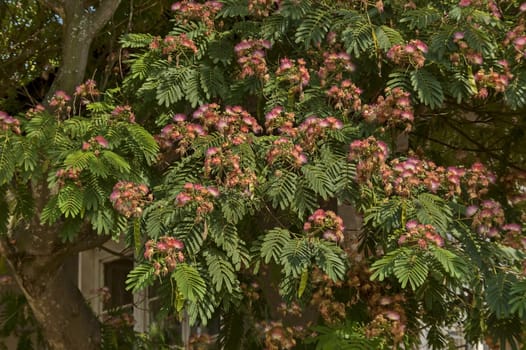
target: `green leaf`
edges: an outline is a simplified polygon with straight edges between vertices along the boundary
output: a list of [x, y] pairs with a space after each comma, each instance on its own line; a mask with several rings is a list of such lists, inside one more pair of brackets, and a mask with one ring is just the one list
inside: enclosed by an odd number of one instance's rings
[[332, 16], [331, 11], [320, 6], [320, 7], [313, 10], [303, 17], [301, 24], [296, 31], [295, 42], [298, 43], [303, 44], [306, 49], [321, 42], [330, 28], [332, 20]]
[[93, 152], [78, 150], [68, 155], [64, 161], [64, 164], [69, 168], [74, 169], [81, 170], [89, 168], [91, 161], [96, 158]]
[[297, 180], [298, 176], [294, 173], [286, 170], [282, 170], [281, 175], [273, 178], [266, 183], [267, 187], [266, 191], [266, 195], [269, 200], [271, 200], [272, 206], [275, 208], [280, 208], [284, 210], [290, 207], [293, 202], [295, 195]]
[[410, 75], [411, 83], [418, 96], [419, 100], [426, 105], [432, 108], [437, 108], [441, 106], [443, 102], [444, 98], [442, 87], [439, 81], [435, 78], [433, 74], [424, 69], [419, 69], [411, 72]]
[[511, 312], [510, 302], [512, 293], [512, 286], [516, 279], [513, 275], [501, 272], [487, 279], [485, 297], [486, 295], [486, 300], [491, 311], [494, 312], [497, 318], [505, 318], [509, 316]]
[[109, 166], [114, 169], [119, 173], [124, 174], [126, 174], [130, 172], [131, 168], [128, 162], [123, 158], [117, 154], [111, 151], [105, 150], [103, 150], [100, 155], [101, 158], [108, 162]]
[[272, 260], [278, 264], [281, 260], [283, 248], [287, 242], [291, 241], [291, 233], [287, 230], [279, 228], [275, 228], [268, 231], [263, 238], [263, 242], [261, 246], [261, 257], [264, 259], [265, 263], [269, 263]]
[[465, 263], [462, 259], [452, 252], [448, 250], [433, 246], [430, 247], [430, 251], [437, 260], [442, 266], [447, 273], [452, 277], [458, 279], [465, 277], [469, 274], [469, 272]]
[[80, 188], [74, 185], [68, 184], [58, 192], [57, 203], [58, 207], [63, 214], [67, 217], [75, 217], [81, 213], [82, 206], [84, 193]]
[[222, 0], [223, 6], [218, 14], [218, 17], [243, 17], [248, 16], [248, 0]]
[[218, 66], [214, 65], [213, 67], [203, 64], [199, 67], [200, 79], [200, 87], [204, 92], [207, 99], [215, 98], [217, 97], [222, 98], [226, 95], [226, 91], [227, 87], [223, 70]]
[[40, 218], [41, 223], [50, 225], [54, 223], [59, 219], [62, 214], [62, 212], [59, 207], [58, 204], [58, 197], [56, 196], [52, 196], [46, 204], [41, 213]]
[[1, 186], [0, 187], [0, 235], [6, 234], [7, 232], [7, 227], [8, 221], [10, 214], [10, 212], [6, 198], [7, 191], [5, 187]]
[[209, 249], [202, 254], [204, 255], [208, 269], [209, 274], [216, 291], [220, 292], [225, 289], [229, 292], [227, 293], [232, 293], [234, 288], [236, 288], [238, 283], [235, 273], [234, 268], [230, 262], [229, 262], [224, 254], [216, 250]]
[[194, 302], [198, 302], [204, 299], [207, 291], [206, 284], [204, 280], [199, 273], [193, 266], [183, 263], [179, 263], [172, 274], [172, 278], [173, 278], [176, 284], [177, 289], [185, 299]]
[[132, 269], [128, 275], [126, 282], [126, 290], [132, 291], [134, 293], [144, 289], [149, 286], [153, 285], [155, 278], [155, 269], [150, 262], [143, 262]]
[[514, 284], [511, 288], [511, 295], [512, 297], [510, 301], [510, 307], [511, 305], [510, 312], [513, 313], [517, 313], [520, 318], [526, 318], [526, 281], [521, 281]]
[[123, 46], [121, 47], [137, 48], [144, 47], [148, 47], [154, 38], [151, 34], [135, 33], [129, 33], [124, 35], [120, 38], [119, 43]]
[[416, 251], [409, 254], [400, 254], [394, 262], [393, 273], [401, 284], [401, 288], [405, 288], [409, 284], [412, 290], [415, 290], [425, 282], [429, 270], [425, 259], [422, 254], [418, 254]]
[[400, 44], [405, 43], [401, 33], [395, 29], [384, 25], [382, 25], [375, 28], [375, 33], [377, 41], [379, 48], [386, 51], [396, 44]]
[[374, 42], [373, 37], [374, 27], [369, 23], [365, 17], [360, 15], [356, 15], [353, 19], [353, 25], [349, 27], [342, 32], [342, 39], [346, 48], [347, 52], [357, 57], [359, 57], [374, 47]]
[[298, 297], [301, 298], [307, 286], [309, 274], [309, 270], [307, 269], [305, 269], [301, 274], [299, 286], [298, 291]]
[[127, 140], [129, 142], [133, 141], [138, 147], [141, 150], [142, 154], [148, 165], [154, 164], [157, 160], [157, 156], [159, 151], [159, 147], [155, 139], [146, 129], [139, 125], [135, 124], [127, 124], [126, 128], [127, 128], [131, 140]]
[[447, 232], [449, 224], [452, 222], [452, 216], [453, 214], [451, 209], [443, 199], [433, 194], [427, 193], [420, 193], [414, 200], [417, 218], [420, 223], [432, 225], [437, 228], [443, 233]]
[[311, 257], [311, 249], [310, 249], [306, 239], [302, 238], [297, 238], [286, 241], [281, 250], [281, 254], [280, 261], [284, 268], [284, 273], [295, 278], [300, 276], [303, 270], [309, 266]]
[[371, 280], [377, 280], [382, 281], [391, 276], [393, 272], [394, 263], [398, 257], [401, 253], [401, 249], [400, 249], [389, 252], [378, 260], [375, 261], [371, 266], [371, 271], [373, 272], [371, 276]]
[[400, 19], [400, 23], [407, 23], [410, 30], [417, 29], [423, 29], [440, 20], [442, 17], [441, 13], [437, 9], [430, 7], [424, 7], [422, 8], [418, 8], [404, 13], [404, 17]]
[[4, 140], [0, 137], [0, 185], [7, 183], [11, 180], [15, 172], [17, 160], [16, 154], [12, 149], [11, 143], [8, 138]]
[[337, 245], [335, 243], [321, 240], [314, 245], [317, 250], [314, 255], [316, 263], [322, 270], [324, 272], [334, 281], [342, 280], [344, 278], [346, 270], [346, 256], [342, 249]]

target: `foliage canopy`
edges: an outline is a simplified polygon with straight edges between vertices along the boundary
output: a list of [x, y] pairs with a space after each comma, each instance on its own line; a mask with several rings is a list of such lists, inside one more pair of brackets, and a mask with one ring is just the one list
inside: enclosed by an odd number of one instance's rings
[[[502, 350], [508, 344], [517, 349], [523, 338], [526, 316], [525, 241], [522, 223], [525, 219], [524, 120], [526, 71], [523, 63], [526, 47], [526, 5], [511, 1], [378, 1], [373, 5], [366, 2], [296, 0], [271, 1], [227, 0], [173, 3], [173, 27], [164, 34], [130, 33], [119, 39], [128, 56], [128, 70], [120, 87], [99, 95], [91, 80], [78, 88], [73, 98], [57, 92], [48, 109], [38, 107], [16, 118], [0, 113], [0, 185], [9, 195], [0, 204], [5, 209], [0, 226], [5, 232], [9, 221], [32, 215], [33, 206], [22, 190], [36, 179], [45, 178], [51, 193], [39, 216], [43, 225], [62, 223], [61, 238], [72, 241], [85, 221], [99, 234], [125, 233], [139, 255], [138, 265], [129, 275], [128, 288], [136, 292], [157, 282], [170, 288], [165, 302], [176, 315], [188, 314], [191, 324], [205, 324], [216, 314], [223, 316], [219, 342], [227, 348], [288, 349], [300, 344], [318, 349], [381, 349], [408, 348], [422, 341], [423, 332], [430, 348], [447, 348], [451, 341], [446, 330], [460, 326], [470, 344], [482, 340]], [[342, 217], [351, 205], [363, 216], [363, 226], [345, 231]], [[276, 311], [280, 302], [268, 296], [276, 289], [286, 306]], [[307, 316], [315, 320], [305, 328]]]

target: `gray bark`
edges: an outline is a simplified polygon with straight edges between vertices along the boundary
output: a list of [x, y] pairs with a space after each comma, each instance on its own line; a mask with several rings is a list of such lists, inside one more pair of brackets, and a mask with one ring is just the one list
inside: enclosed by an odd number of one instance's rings
[[51, 88], [46, 97], [47, 101], [56, 91], [61, 90], [69, 94], [74, 91], [75, 87], [83, 82], [85, 78], [85, 74], [90, 52], [90, 47], [95, 36], [109, 21], [120, 4], [121, 0], [103, 0], [94, 11], [88, 12], [84, 6], [84, 1], [78, 0], [65, 0], [62, 7], [56, 11], [65, 15], [62, 55], [62, 60], [60, 68]]

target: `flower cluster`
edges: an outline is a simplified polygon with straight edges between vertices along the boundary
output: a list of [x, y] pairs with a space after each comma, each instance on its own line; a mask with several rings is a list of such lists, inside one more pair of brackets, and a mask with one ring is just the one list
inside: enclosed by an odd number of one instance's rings
[[261, 132], [262, 128], [258, 123], [256, 119], [250, 115], [250, 113], [245, 110], [240, 106], [227, 106], [221, 117], [215, 126], [217, 130], [226, 136], [231, 137], [233, 144], [238, 145], [246, 141], [246, 134], [251, 133], [257, 134]]
[[272, 165], [279, 162], [283, 162], [287, 164], [291, 164], [293, 167], [298, 168], [307, 162], [307, 156], [303, 152], [303, 148], [299, 145], [295, 145], [292, 140], [284, 137], [281, 137], [274, 141], [270, 149], [267, 154], [267, 161], [269, 165]]
[[463, 191], [470, 199], [480, 198], [488, 192], [488, 186], [495, 182], [495, 177], [480, 163], [475, 163], [469, 168], [457, 167], [451, 166], [446, 169], [432, 162], [413, 157], [404, 160], [396, 159], [392, 160], [389, 167], [384, 167], [381, 172], [385, 190], [388, 195], [394, 193], [401, 196], [410, 196], [413, 189], [417, 189], [423, 187], [433, 193], [437, 193], [441, 189], [446, 191], [446, 196], [462, 195]]
[[[44, 106], [41, 104], [37, 104], [35, 107], [31, 108], [26, 112], [25, 116], [27, 119], [31, 119], [36, 116], [45, 111], [46, 110]], [[0, 110], [0, 114], [2, 113]]]
[[198, 49], [194, 42], [183, 33], [177, 36], [168, 35], [161, 41], [161, 37], [155, 37], [150, 44], [150, 49], [155, 50], [161, 50], [163, 54], [168, 56], [166, 57], [170, 63], [172, 59], [172, 55], [174, 52], [177, 59], [180, 54], [188, 50], [194, 53], [194, 54], [198, 52]]
[[197, 218], [198, 219], [203, 215], [211, 212], [214, 208], [213, 199], [219, 196], [219, 192], [217, 188], [209, 186], [208, 187], [198, 184], [186, 183], [183, 188], [183, 191], [179, 193], [176, 197], [175, 202], [177, 206], [181, 207], [185, 206], [192, 205], [196, 206], [196, 210]]
[[133, 217], [141, 217], [145, 205], [153, 200], [153, 196], [150, 192], [148, 187], [144, 184], [139, 184], [132, 182], [124, 181], [120, 181], [113, 186], [113, 191], [110, 196], [110, 200], [112, 203], [115, 210], [121, 214], [128, 218]]
[[265, 56], [266, 56], [265, 49], [271, 49], [271, 43], [266, 40], [243, 40], [235, 46], [234, 50], [238, 58], [237, 62], [240, 64], [241, 68], [240, 78], [242, 79], [253, 76], [260, 79], [267, 80], [268, 78], [267, 72], [268, 72]]
[[173, 123], [166, 125], [156, 137], [157, 141], [162, 149], [168, 149], [175, 145], [177, 146], [176, 151], [181, 154], [186, 152], [196, 138], [207, 135], [211, 131], [216, 130], [225, 136], [231, 144], [238, 145], [250, 141], [249, 133], [258, 133], [262, 131], [262, 127], [258, 123], [256, 119], [240, 106], [227, 106], [223, 112], [220, 111], [220, 106], [215, 103], [201, 105], [193, 114], [193, 118], [197, 123], [188, 122], [185, 114], [176, 114], [173, 118]]
[[294, 338], [294, 329], [291, 327], [285, 327], [281, 321], [272, 321], [268, 322], [264, 321], [257, 326], [259, 326], [264, 337], [265, 349], [269, 350], [273, 350], [292, 349], [296, 345], [296, 341]]
[[512, 47], [516, 51], [515, 60], [519, 63], [526, 55], [526, 24], [524, 18], [520, 18], [517, 25], [513, 29], [506, 33], [506, 36], [503, 42], [504, 47]]
[[370, 183], [370, 179], [373, 174], [384, 168], [388, 155], [388, 150], [387, 145], [383, 142], [378, 140], [372, 136], [363, 140], [356, 140], [351, 143], [350, 148], [349, 160], [358, 162], [356, 168], [358, 181]]
[[326, 118], [320, 118], [313, 116], [306, 119], [303, 123], [299, 125], [297, 129], [301, 136], [300, 140], [302, 148], [309, 151], [314, 149], [318, 140], [324, 137], [326, 130], [338, 130], [343, 128], [343, 124], [340, 120], [336, 118], [331, 116]]
[[467, 189], [466, 189], [468, 196], [472, 199], [476, 198], [480, 198], [486, 194], [490, 185], [495, 183], [496, 179], [495, 175], [486, 168], [483, 164], [479, 162], [475, 162], [466, 172], [464, 178]]
[[489, 95], [488, 87], [499, 93], [503, 93], [505, 91], [509, 84], [510, 79], [513, 77], [511, 73], [507, 72], [502, 73], [502, 74], [494, 71], [491, 67], [487, 73], [484, 69], [480, 69], [477, 73], [474, 74], [474, 78], [478, 88], [478, 92], [476, 96], [481, 99], [486, 99]]
[[135, 115], [132, 110], [131, 106], [127, 105], [123, 105], [125, 106], [119, 106], [115, 107], [111, 113], [112, 117], [116, 119], [117, 120], [122, 120], [127, 121], [131, 123], [135, 123]]
[[322, 209], [317, 209], [308, 219], [304, 224], [303, 229], [309, 236], [320, 235], [326, 240], [336, 242], [342, 242], [344, 238], [344, 230], [343, 219], [330, 210], [326, 211]]
[[296, 137], [297, 131], [294, 126], [295, 114], [292, 112], [285, 112], [282, 106], [277, 106], [267, 113], [265, 117], [265, 128], [270, 135], [274, 130], [278, 130], [282, 134], [288, 135], [292, 137]]
[[382, 179], [386, 193], [389, 195], [393, 193], [405, 197], [410, 196], [412, 190], [424, 186], [432, 193], [436, 193], [444, 180], [445, 169], [442, 167], [437, 167], [434, 163], [412, 157], [405, 160], [395, 159], [390, 163], [390, 167], [385, 167], [382, 171]]
[[152, 240], [146, 241], [145, 248], [144, 257], [147, 261], [151, 261], [155, 270], [155, 274], [164, 276], [173, 271], [179, 262], [183, 262], [185, 259], [182, 251], [184, 248], [183, 242], [171, 236], [162, 236], [156, 241]]
[[280, 60], [280, 64], [276, 72], [279, 81], [286, 81], [292, 86], [290, 91], [294, 93], [300, 93], [306, 85], [307, 86], [310, 80], [310, 75], [308, 70], [306, 67], [306, 63], [304, 59], [293, 60], [293, 59], [284, 58]]
[[425, 60], [424, 54], [426, 54], [428, 50], [427, 45], [423, 42], [419, 40], [411, 40], [408, 44], [404, 45], [395, 45], [389, 49], [387, 53], [387, 57], [396, 64], [403, 65], [410, 65], [416, 68], [420, 68], [424, 66]]
[[101, 135], [97, 135], [97, 136], [92, 137], [87, 141], [83, 142], [81, 149], [84, 151], [94, 150], [95, 155], [98, 156], [98, 153], [99, 155], [101, 149], [104, 149], [109, 147], [109, 143], [107, 139]]
[[262, 127], [258, 123], [256, 119], [240, 106], [226, 106], [224, 112], [219, 111], [220, 105], [213, 103], [200, 106], [193, 114], [193, 118], [199, 120], [204, 126], [206, 130], [214, 129], [218, 131], [228, 138], [233, 144], [238, 145], [247, 141], [248, 137], [247, 134], [251, 132], [256, 134], [262, 131]]
[[251, 194], [250, 189], [257, 184], [257, 177], [254, 171], [250, 168], [241, 168], [241, 158], [238, 154], [234, 154], [231, 150], [226, 149], [222, 149], [218, 147], [212, 147], [207, 150], [205, 157], [204, 166], [205, 176], [215, 175], [218, 183], [228, 188], [233, 188], [237, 187], [245, 190], [247, 194]]
[[522, 229], [521, 225], [514, 223], [509, 223], [502, 226], [502, 232], [504, 230], [502, 243], [506, 245], [519, 250], [526, 251], [526, 237], [522, 233]]
[[19, 120], [13, 117], [9, 116], [6, 112], [0, 111], [0, 130], [6, 131], [10, 131], [16, 134], [20, 134], [21, 133]]
[[220, 1], [207, 1], [201, 4], [193, 1], [182, 0], [184, 1], [175, 2], [171, 7], [172, 11], [176, 11], [176, 18], [182, 22], [182, 23], [186, 23], [190, 20], [197, 20], [203, 23], [211, 30], [214, 26], [214, 18], [216, 14], [220, 11], [223, 5]]
[[391, 90], [387, 89], [385, 98], [382, 96], [378, 97], [376, 104], [363, 106], [362, 114], [365, 120], [369, 122], [376, 122], [382, 124], [386, 124], [390, 127], [401, 125], [404, 125], [406, 131], [411, 131], [414, 118], [414, 114], [410, 99], [410, 94], [399, 88], [395, 88]]
[[78, 169], [72, 168], [68, 168], [70, 169], [58, 169], [55, 175], [57, 179], [57, 183], [59, 187], [63, 187], [66, 182], [66, 181], [70, 180], [78, 186], [80, 186], [80, 172]]
[[333, 281], [322, 271], [318, 267], [314, 267], [311, 274], [310, 283], [315, 287], [310, 303], [311, 305], [316, 307], [320, 314], [326, 324], [337, 324], [342, 322], [346, 316], [346, 303], [334, 299], [334, 293], [336, 288], [341, 288], [343, 284], [341, 281]]
[[480, 206], [481, 207], [473, 205], [466, 208], [466, 216], [472, 218], [472, 226], [481, 236], [488, 237], [495, 237], [499, 236], [499, 231], [504, 223], [505, 221], [504, 212], [500, 203], [493, 200], [483, 200]]
[[482, 54], [469, 47], [468, 43], [464, 40], [465, 32], [455, 32], [453, 35], [453, 42], [456, 43], [460, 50], [460, 54], [459, 52], [452, 53], [450, 56], [450, 61], [456, 66], [460, 65], [461, 53], [468, 63], [476, 65], [480, 65], [483, 63], [483, 59]]
[[323, 64], [319, 70], [318, 73], [322, 86], [325, 86], [328, 80], [335, 81], [339, 82], [343, 80], [344, 74], [352, 72], [355, 68], [351, 61], [350, 56], [345, 52], [341, 52], [337, 53], [333, 52], [326, 52], [323, 54], [324, 60]]
[[516, 205], [522, 203], [526, 201], [526, 172], [524, 171], [509, 170], [508, 174], [505, 175], [501, 180], [502, 185], [506, 188], [505, 192], [507, 195], [508, 202], [512, 205]]
[[326, 93], [330, 101], [336, 109], [341, 110], [348, 110], [359, 111], [361, 107], [361, 102], [360, 95], [362, 92], [362, 90], [356, 86], [349, 80], [342, 80], [339, 85], [333, 85]]
[[198, 120], [203, 124], [205, 128], [212, 128], [217, 125], [221, 117], [220, 106], [216, 103], [206, 104], [202, 105], [197, 109], [193, 112], [192, 118]]
[[275, 5], [277, 3], [279, 3], [279, 0], [249, 0], [248, 3], [248, 11], [252, 16], [261, 17], [267, 17], [272, 9]]
[[401, 235], [398, 240], [398, 245], [404, 245], [417, 246], [423, 249], [427, 249], [431, 245], [441, 247], [444, 245], [444, 241], [442, 237], [437, 233], [435, 228], [431, 225], [427, 224], [421, 224], [414, 220], [411, 220], [406, 223], [406, 232]]
[[394, 345], [402, 342], [406, 332], [407, 317], [404, 307], [406, 300], [402, 294], [388, 295], [382, 294], [386, 291], [375, 291], [368, 297], [368, 304], [371, 310], [371, 314], [375, 315], [372, 321], [367, 325], [365, 330], [366, 336], [370, 338], [381, 337], [389, 339]]
[[200, 124], [186, 122], [186, 116], [182, 114], [176, 114], [173, 118], [174, 123], [166, 125], [161, 131], [160, 135], [156, 135], [156, 140], [162, 149], [167, 149], [177, 144], [176, 152], [184, 154], [196, 138], [207, 134], [207, 133]]
[[395, 346], [392, 348], [397, 348], [396, 344], [402, 344], [406, 331], [406, 327], [405, 322], [401, 322], [398, 313], [386, 313], [384, 314], [377, 314], [371, 322], [367, 324], [365, 331], [366, 337], [370, 338], [383, 337], [390, 340]]
[[49, 104], [50, 106], [58, 108], [56, 109], [58, 110], [62, 110], [62, 108], [66, 106], [69, 101], [71, 100], [71, 97], [65, 92], [61, 90], [59, 90], [55, 92], [55, 93], [51, 98]]
[[81, 84], [76, 87], [74, 95], [83, 99], [90, 97], [92, 98], [100, 95], [100, 91], [96, 88], [96, 83], [94, 80], [90, 79], [85, 82]]

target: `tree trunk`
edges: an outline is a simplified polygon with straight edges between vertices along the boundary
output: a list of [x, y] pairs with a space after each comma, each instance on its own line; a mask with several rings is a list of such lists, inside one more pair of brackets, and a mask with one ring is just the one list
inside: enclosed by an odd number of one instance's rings
[[109, 21], [120, 4], [121, 0], [101, 0], [99, 6], [94, 10], [85, 8], [84, 1], [78, 0], [64, 0], [63, 8], [55, 9], [49, 4], [49, 0], [40, 0], [56, 11], [59, 16], [61, 15], [65, 16], [61, 65], [57, 75], [46, 97], [46, 103], [56, 91], [61, 90], [69, 94], [73, 93], [76, 86], [84, 81], [86, 69], [90, 54], [90, 47], [93, 40], [97, 34]]
[[35, 276], [26, 276], [17, 274], [17, 279], [22, 290], [35, 317], [42, 329], [43, 335], [52, 350], [91, 350], [100, 349], [101, 343], [101, 334], [99, 322], [86, 302], [75, 284], [63, 274], [63, 268], [59, 267], [56, 271], [51, 271]]
[[[100, 349], [101, 341], [101, 331], [99, 322], [74, 282], [64, 274], [63, 265], [67, 258], [83, 250], [94, 248], [109, 238], [98, 236], [92, 231], [89, 223], [83, 226], [74, 242], [63, 243], [60, 234], [61, 224], [45, 227], [40, 224], [40, 213], [49, 199], [46, 180], [37, 184], [33, 183], [33, 198], [35, 202], [35, 214], [33, 218], [17, 222], [12, 219], [8, 235], [0, 235], [0, 253], [9, 264], [19, 287], [24, 294], [50, 348], [54, 350], [90, 350]], [[76, 86], [83, 82], [90, 53], [90, 46], [95, 36], [111, 18], [122, 0], [100, 0], [97, 7], [85, 8], [87, 2], [80, 0], [63, 0], [59, 2], [48, 0], [37, 0], [56, 11], [64, 22], [64, 29], [61, 66], [44, 103], [58, 90], [62, 90], [69, 94], [73, 93]]]
[[62, 90], [70, 94], [74, 91], [76, 86], [83, 82], [90, 52], [90, 46], [93, 39], [87, 30], [88, 23], [86, 19], [82, 17], [64, 29], [68, 32], [64, 37], [62, 60], [62, 64], [49, 92], [46, 97], [47, 101], [57, 90]]

